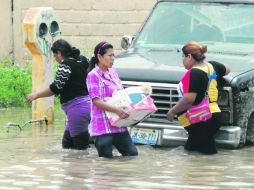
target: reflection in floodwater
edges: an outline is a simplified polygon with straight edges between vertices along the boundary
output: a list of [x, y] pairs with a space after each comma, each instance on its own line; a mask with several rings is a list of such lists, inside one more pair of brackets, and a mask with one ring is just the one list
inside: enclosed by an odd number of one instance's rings
[[198, 153], [184, 151], [183, 147], [167, 148], [154, 148], [150, 146], [138, 146], [139, 156], [135, 158], [125, 157], [120, 157], [116, 150], [115, 153], [116, 157], [112, 159], [99, 158], [93, 145], [87, 151], [67, 150], [61, 149], [61, 140], [65, 118], [64, 114], [60, 111], [56, 113], [56, 121], [54, 126], [50, 126], [48, 132], [38, 126], [28, 126], [20, 133], [18, 129], [13, 129], [7, 134], [5, 130], [5, 126], [8, 122], [12, 122], [22, 124], [30, 119], [30, 110], [7, 109], [9, 110], [0, 110], [0, 127], [1, 131], [0, 148], [0, 190], [41, 189], [94, 189], [98, 190], [103, 189], [188, 189], [248, 189], [254, 189], [254, 147], [248, 147], [236, 150], [230, 150], [220, 149], [217, 155], [209, 156], [201, 155]]

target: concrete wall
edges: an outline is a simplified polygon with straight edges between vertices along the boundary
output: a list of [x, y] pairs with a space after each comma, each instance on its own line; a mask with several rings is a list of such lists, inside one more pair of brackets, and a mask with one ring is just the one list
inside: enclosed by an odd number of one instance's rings
[[59, 0], [14, 0], [13, 25], [14, 36], [13, 34], [14, 46], [13, 44], [14, 59], [23, 64], [25, 61], [30, 59], [30, 54], [24, 46], [22, 38], [22, 21], [26, 12], [30, 7], [43, 6], [49, 6], [54, 8], [61, 22], [60, 25], [62, 32], [62, 37], [72, 43], [73, 46], [84, 48], [93, 48], [99, 41], [106, 40], [113, 44], [118, 52], [121, 51], [120, 42], [121, 38], [124, 34], [128, 34], [132, 35], [136, 33], [151, 9], [156, 2], [156, 0], [82, 0], [71, 0], [67, 1]]
[[1, 26], [0, 45], [0, 58], [7, 56], [12, 54], [13, 48], [12, 49], [13, 44], [13, 40], [12, 35], [13, 37], [12, 30], [12, 4], [11, 0], [0, 0], [0, 5], [1, 3], [0, 10], [1, 14], [0, 21]]

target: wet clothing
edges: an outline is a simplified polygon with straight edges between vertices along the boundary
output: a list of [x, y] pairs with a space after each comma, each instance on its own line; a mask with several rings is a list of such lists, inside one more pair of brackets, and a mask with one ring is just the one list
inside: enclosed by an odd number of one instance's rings
[[[126, 127], [120, 127], [122, 128], [112, 126], [109, 121], [104, 110], [101, 109], [92, 104], [91, 109], [91, 121], [89, 129], [89, 134], [93, 137], [95, 144], [97, 150], [100, 157], [108, 157], [106, 158], [112, 157], [112, 149], [114, 145], [123, 156], [135, 156], [138, 154], [135, 146], [132, 141], [128, 131]], [[107, 73], [102, 72], [98, 66], [96, 65], [94, 69], [88, 74], [87, 79], [87, 83], [90, 99], [98, 98], [105, 101], [107, 97], [112, 97], [113, 92], [123, 89], [123, 87], [117, 73], [113, 68], [109, 68]]]
[[187, 142], [186, 142], [184, 147], [185, 149], [190, 151], [195, 150], [202, 152], [200, 153], [209, 154], [213, 154], [217, 153], [217, 150], [214, 137], [218, 131], [221, 125], [221, 112], [217, 112], [212, 114], [212, 118], [208, 120], [205, 122], [196, 123], [189, 126], [190, 127], [185, 127], [185, 128], [188, 133], [188, 137]]
[[72, 58], [73, 57], [66, 58], [59, 64], [54, 82], [50, 86], [50, 90], [55, 94], [60, 96], [61, 107], [66, 112], [67, 120], [63, 138], [62, 143], [63, 148], [68, 148], [82, 150], [80, 149], [85, 149], [88, 147], [89, 141], [88, 126], [90, 122], [90, 101], [86, 84], [87, 70], [89, 64], [87, 59], [83, 56], [78, 56], [80, 57]]
[[104, 157], [109, 158], [113, 157], [112, 151], [113, 149], [113, 145], [115, 146], [118, 151], [123, 155], [121, 156], [136, 156], [139, 154], [138, 153], [137, 149], [133, 143], [128, 131], [126, 131], [122, 133], [107, 134], [93, 137], [95, 144], [95, 146], [97, 150], [100, 157]]
[[67, 117], [66, 128], [65, 126], [65, 131], [69, 131], [71, 137], [74, 137], [83, 132], [88, 132], [88, 126], [90, 122], [90, 100], [89, 96], [82, 96], [80, 97], [76, 97], [75, 99], [68, 101], [68, 102], [61, 105], [63, 110], [65, 111]]
[[[113, 68], [109, 68], [107, 74], [102, 72], [98, 66], [96, 65], [94, 69], [88, 74], [87, 79], [87, 83], [90, 99], [93, 100], [94, 98], [98, 98], [102, 100], [104, 100], [107, 98], [112, 97], [113, 92], [116, 91], [123, 89], [122, 85], [117, 73], [116, 72]], [[92, 103], [91, 110], [91, 124], [89, 130], [90, 135], [92, 136], [96, 136], [106, 134], [119, 133], [124, 132], [128, 129], [124, 127], [121, 128], [112, 126], [111, 125], [106, 115], [105, 111], [98, 108], [93, 104]]]
[[71, 137], [69, 131], [64, 131], [64, 134], [62, 140], [62, 147], [65, 149], [71, 149], [84, 150], [90, 147], [89, 144], [89, 133], [87, 132], [82, 132], [75, 136], [76, 137]]
[[200, 67], [196, 66], [186, 72], [180, 83], [178, 88], [180, 92], [180, 96], [185, 93], [197, 93], [197, 95], [193, 105], [197, 105], [200, 104], [204, 97], [207, 90], [208, 83], [210, 79], [210, 81], [208, 93], [210, 102], [209, 107], [212, 114], [212, 118], [206, 121], [198, 123], [191, 124], [186, 116], [186, 111], [178, 114], [178, 119], [182, 124], [188, 132], [188, 139], [185, 145], [185, 149], [190, 150], [197, 150], [203, 153], [210, 154], [217, 153], [214, 137], [221, 125], [221, 111], [217, 103], [218, 97], [218, 91], [217, 87], [218, 83], [222, 81], [222, 78], [225, 74], [226, 70], [225, 66], [217, 62], [211, 62], [208, 64], [209, 68], [210, 75], [208, 76], [208, 66]]

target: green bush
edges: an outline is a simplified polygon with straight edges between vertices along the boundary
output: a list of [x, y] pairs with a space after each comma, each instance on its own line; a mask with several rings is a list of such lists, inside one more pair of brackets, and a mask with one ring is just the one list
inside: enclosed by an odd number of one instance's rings
[[16, 64], [14, 64], [10, 58], [5, 58], [1, 60], [0, 61], [0, 107], [25, 107], [30, 106], [30, 104], [26, 102], [25, 98], [26, 94], [30, 93], [32, 84], [31, 77], [31, 67], [28, 67], [24, 69], [22, 69]]

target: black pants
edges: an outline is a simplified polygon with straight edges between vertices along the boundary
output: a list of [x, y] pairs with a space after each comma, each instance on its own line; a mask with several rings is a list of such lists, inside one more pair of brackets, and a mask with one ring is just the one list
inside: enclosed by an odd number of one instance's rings
[[188, 139], [186, 143], [184, 148], [187, 150], [196, 150], [202, 152], [200, 153], [209, 154], [213, 154], [217, 153], [217, 148], [216, 148], [214, 136], [218, 131], [221, 125], [221, 114], [219, 111], [218, 113], [214, 113], [212, 114], [212, 118], [206, 121], [207, 122], [202, 122], [190, 125], [189, 127], [185, 127], [188, 133]]
[[89, 147], [89, 133], [87, 132], [83, 132], [76, 136], [72, 137], [70, 135], [69, 131], [65, 131], [62, 140], [62, 147], [65, 149], [72, 149], [83, 150]]

